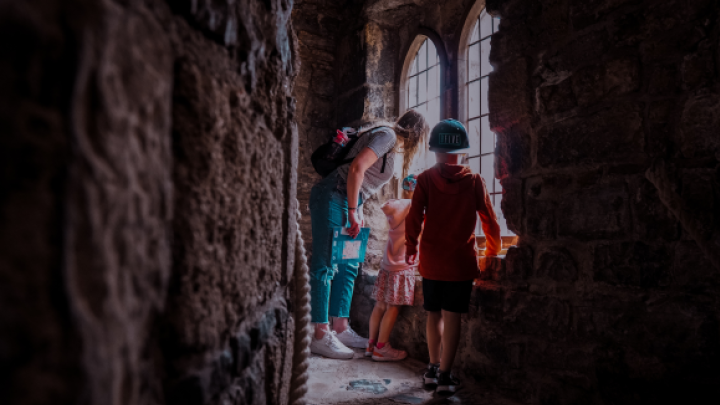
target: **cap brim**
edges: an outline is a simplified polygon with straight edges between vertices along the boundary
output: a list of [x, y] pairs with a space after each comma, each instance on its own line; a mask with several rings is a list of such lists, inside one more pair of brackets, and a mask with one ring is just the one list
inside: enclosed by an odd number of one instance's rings
[[470, 148], [456, 149], [451, 149], [436, 147], [431, 147], [428, 149], [432, 152], [437, 152], [451, 154], [460, 154], [467, 153], [468, 149]]

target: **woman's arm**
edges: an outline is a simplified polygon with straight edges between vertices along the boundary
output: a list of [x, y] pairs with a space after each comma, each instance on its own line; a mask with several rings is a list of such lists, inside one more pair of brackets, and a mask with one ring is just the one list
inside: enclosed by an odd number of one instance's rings
[[359, 234], [361, 225], [357, 214], [359, 191], [363, 181], [366, 170], [379, 159], [372, 149], [366, 147], [356, 156], [350, 166], [347, 177], [348, 209], [348, 215], [351, 226], [348, 232], [353, 238]]

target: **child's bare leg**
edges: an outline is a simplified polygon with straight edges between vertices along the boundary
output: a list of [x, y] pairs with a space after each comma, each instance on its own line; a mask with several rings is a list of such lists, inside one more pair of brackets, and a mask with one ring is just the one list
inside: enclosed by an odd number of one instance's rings
[[369, 328], [369, 338], [371, 342], [377, 342], [380, 328], [381, 321], [386, 310], [386, 303], [382, 302], [377, 302], [374, 308], [370, 319]]
[[461, 324], [461, 314], [442, 310], [442, 318], [444, 322], [444, 330], [442, 334], [442, 343], [443, 347], [442, 356], [440, 360], [440, 370], [444, 372], [450, 372], [453, 364], [460, 338]]
[[389, 339], [390, 334], [393, 328], [399, 313], [399, 306], [393, 305], [387, 305], [387, 308], [381, 322], [380, 327], [379, 335], [377, 341], [380, 343], [387, 343]]
[[430, 358], [430, 364], [440, 364], [440, 356], [443, 331], [443, 324], [442, 313], [438, 311], [439, 312], [427, 312], [426, 332], [427, 336], [428, 347]]

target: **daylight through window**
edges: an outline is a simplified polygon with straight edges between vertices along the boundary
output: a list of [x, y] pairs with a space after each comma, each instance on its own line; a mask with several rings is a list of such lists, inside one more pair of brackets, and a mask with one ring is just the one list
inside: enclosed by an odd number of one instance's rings
[[[407, 96], [406, 105], [420, 112], [425, 118], [431, 128], [440, 121], [441, 115], [440, 107], [441, 69], [440, 57], [432, 40], [426, 38], [417, 53], [408, 72], [407, 85]], [[418, 173], [435, 164], [435, 159], [433, 153], [423, 153], [424, 157], [416, 159], [411, 169], [411, 173]]]
[[[470, 139], [470, 151], [468, 155], [468, 162], [472, 171], [481, 174], [485, 181], [498, 217], [502, 235], [514, 235], [508, 228], [500, 207], [502, 196], [502, 189], [499, 181], [494, 178], [495, 148], [496, 136], [490, 129], [487, 98], [488, 90], [488, 76], [493, 69], [489, 61], [491, 35], [498, 30], [500, 20], [489, 15], [484, 9], [478, 18], [468, 42], [466, 60], [467, 65], [465, 110], [467, 119], [465, 123]], [[478, 221], [478, 234], [482, 234], [482, 230]]]

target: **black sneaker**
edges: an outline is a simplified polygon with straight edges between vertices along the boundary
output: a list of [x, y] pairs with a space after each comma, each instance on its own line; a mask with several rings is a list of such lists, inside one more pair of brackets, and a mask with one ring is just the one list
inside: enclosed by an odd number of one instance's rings
[[431, 364], [429, 364], [426, 371], [423, 376], [425, 386], [426, 385], [436, 385], [438, 382], [438, 373], [439, 365]]
[[454, 393], [460, 384], [459, 380], [450, 374], [450, 372], [444, 372], [440, 373], [438, 369], [437, 374], [437, 384], [436, 393], [449, 392]]

